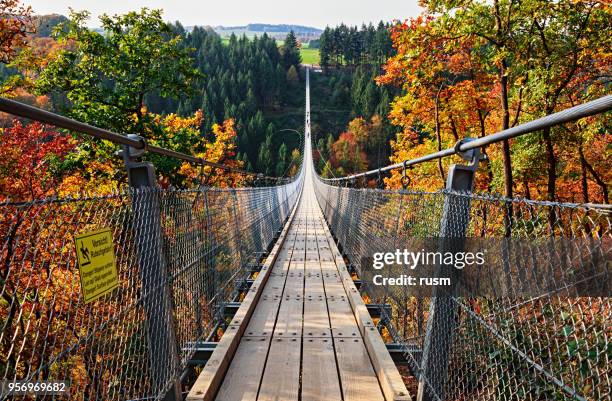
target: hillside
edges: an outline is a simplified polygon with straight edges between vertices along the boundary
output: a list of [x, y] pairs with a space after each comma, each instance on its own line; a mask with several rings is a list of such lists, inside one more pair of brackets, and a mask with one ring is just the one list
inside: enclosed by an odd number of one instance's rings
[[239, 36], [246, 35], [247, 37], [260, 36], [266, 33], [270, 36], [278, 40], [282, 40], [291, 31], [293, 31], [300, 42], [308, 42], [319, 38], [323, 31], [319, 28], [298, 25], [284, 24], [275, 24], [254, 23], [242, 26], [217, 26], [212, 28], [222, 37], [229, 37], [232, 33]]

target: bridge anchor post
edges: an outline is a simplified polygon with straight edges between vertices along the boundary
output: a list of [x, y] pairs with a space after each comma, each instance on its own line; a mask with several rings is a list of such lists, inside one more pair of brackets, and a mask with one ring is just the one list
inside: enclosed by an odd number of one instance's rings
[[[429, 316], [427, 323], [419, 376], [417, 401], [425, 401], [444, 400], [446, 383], [448, 379], [448, 369], [458, 317], [458, 306], [454, 295], [456, 288], [456, 280], [451, 276], [452, 285], [448, 287], [435, 287], [430, 304]], [[480, 149], [475, 149], [467, 152], [457, 152], [461, 157], [471, 162], [467, 165], [459, 165], [455, 164], [450, 167], [447, 179], [443, 211], [441, 222], [438, 247], [440, 252], [461, 252], [465, 245], [465, 239], [469, 221], [470, 207], [470, 198], [457, 193], [469, 193], [473, 191], [474, 178], [481, 156]], [[455, 267], [442, 264], [437, 267], [437, 276], [447, 276], [456, 272]], [[472, 139], [466, 138], [456, 143], [457, 150], [461, 144]]]
[[157, 187], [155, 170], [153, 164], [139, 160], [146, 150], [146, 143], [143, 138], [137, 135], [129, 135], [130, 138], [143, 141], [145, 146], [141, 149], [125, 146], [121, 153], [125, 163], [129, 184], [132, 189], [131, 197], [133, 220], [132, 224], [135, 235], [135, 240], [138, 257], [139, 274], [141, 281], [141, 296], [146, 321], [151, 387], [158, 393], [165, 393], [162, 399], [166, 401], [177, 401], [182, 399], [180, 376], [180, 364], [174, 327], [172, 294], [168, 281], [167, 265], [163, 249], [163, 233], [161, 225], [161, 204]]

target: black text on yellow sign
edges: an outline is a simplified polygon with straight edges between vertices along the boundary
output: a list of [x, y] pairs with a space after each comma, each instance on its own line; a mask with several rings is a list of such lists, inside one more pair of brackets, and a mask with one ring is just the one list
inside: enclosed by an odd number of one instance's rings
[[75, 237], [75, 243], [83, 296], [85, 304], [96, 299], [118, 287], [118, 275], [114, 255], [114, 248], [111, 228], [110, 228], [80, 234]]

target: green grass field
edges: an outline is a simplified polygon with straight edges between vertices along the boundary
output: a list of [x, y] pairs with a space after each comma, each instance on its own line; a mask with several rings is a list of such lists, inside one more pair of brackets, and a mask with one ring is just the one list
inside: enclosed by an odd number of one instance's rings
[[[305, 64], [320, 64], [320, 58], [319, 49], [310, 49], [307, 44], [303, 44], [300, 51], [302, 58], [302, 62]], [[229, 45], [229, 38], [222, 38], [223, 45]], [[278, 45], [281, 46], [283, 42], [277, 41]]]
[[304, 45], [303, 45], [300, 51], [302, 58], [302, 62], [305, 64], [319, 64], [320, 62], [320, 58], [319, 49], [311, 49]]

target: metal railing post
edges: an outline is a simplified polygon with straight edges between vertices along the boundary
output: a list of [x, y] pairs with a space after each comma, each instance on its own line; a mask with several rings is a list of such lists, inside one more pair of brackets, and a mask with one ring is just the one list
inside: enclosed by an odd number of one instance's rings
[[[147, 147], [138, 149], [125, 145], [122, 155], [125, 162], [129, 185], [133, 190], [131, 199], [132, 203], [133, 223], [141, 283], [141, 294], [146, 321], [152, 387], [158, 391], [165, 391], [164, 400], [173, 401], [182, 399], [179, 369], [180, 365], [174, 328], [172, 295], [168, 281], [167, 265], [163, 252], [163, 235], [161, 223], [161, 204], [157, 190], [155, 170], [151, 163], [138, 161]], [[144, 140], [136, 135], [129, 135], [130, 139]]]
[[234, 222], [234, 228], [235, 243], [237, 244], [239, 252], [239, 264], [241, 267], [245, 266], [245, 260], [241, 234], [240, 227], [242, 226], [237, 208], [238, 204], [238, 198], [235, 187], [231, 189], [232, 199], [232, 211]]
[[[454, 292], [457, 280], [451, 280], [452, 286], [435, 288], [431, 301], [424, 342], [421, 364], [418, 377], [419, 381], [417, 401], [445, 400], [444, 392], [448, 376], [448, 369], [451, 356], [454, 337], [458, 322], [458, 307]], [[468, 166], [455, 164], [450, 167], [447, 179], [445, 196], [439, 236], [439, 251], [443, 253], [450, 252], [461, 252], [464, 248], [470, 213], [470, 198], [456, 193], [470, 193], [473, 188], [474, 178], [480, 158], [480, 149], [476, 149], [466, 152], [458, 152], [464, 159], [472, 161]], [[452, 274], [456, 271], [454, 265], [441, 265], [436, 267], [438, 276], [442, 271]], [[466, 139], [457, 143], [456, 148], [470, 140]]]

